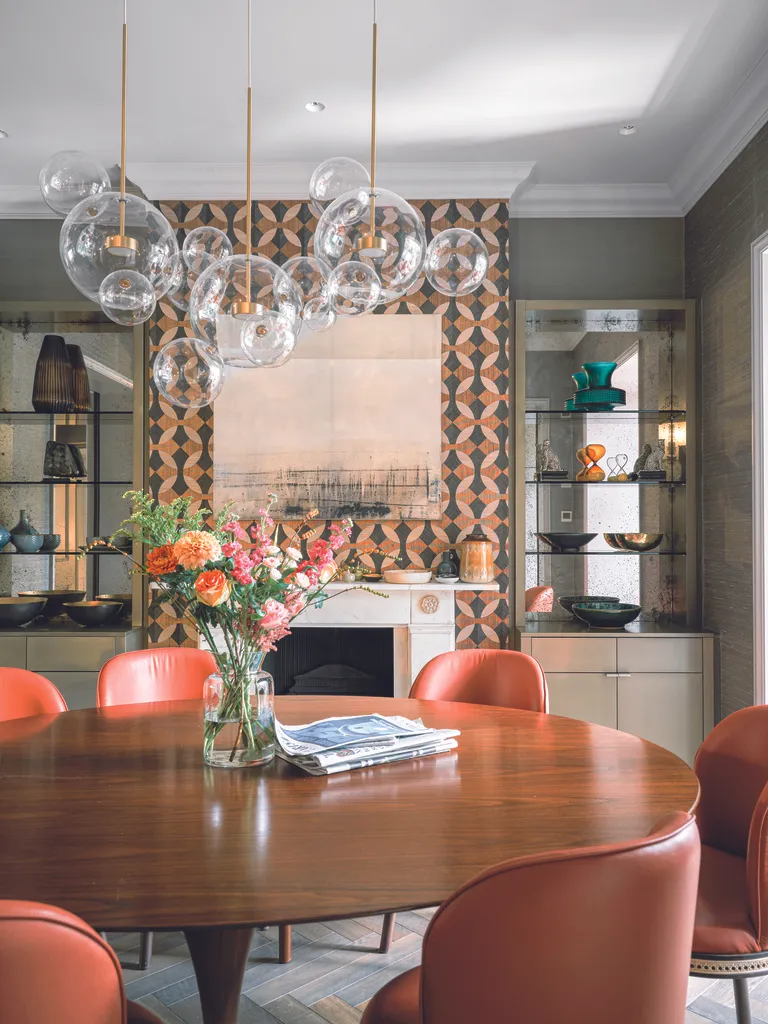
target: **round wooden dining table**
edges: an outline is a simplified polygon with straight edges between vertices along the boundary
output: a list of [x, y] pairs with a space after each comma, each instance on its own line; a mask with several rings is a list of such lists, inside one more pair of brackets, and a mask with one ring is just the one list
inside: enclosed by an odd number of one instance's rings
[[288, 725], [334, 716], [376, 712], [423, 719], [426, 725], [461, 729], [456, 751], [327, 777], [313, 777], [278, 759], [264, 769], [212, 769], [202, 761], [202, 702], [191, 701], [94, 709], [0, 723], [0, 898], [33, 900], [65, 907], [101, 931], [184, 930], [196, 972], [205, 1024], [234, 1024], [253, 926], [335, 919], [434, 906], [487, 866], [518, 856], [642, 837], [668, 812], [693, 810], [698, 798], [698, 783], [691, 769], [669, 751], [618, 731], [560, 717], [479, 705], [397, 699], [286, 696], [277, 699], [277, 716]]

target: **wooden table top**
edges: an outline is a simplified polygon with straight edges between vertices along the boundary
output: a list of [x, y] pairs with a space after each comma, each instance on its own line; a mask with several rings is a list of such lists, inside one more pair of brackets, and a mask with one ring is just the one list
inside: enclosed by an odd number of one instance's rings
[[225, 770], [206, 767], [202, 760], [202, 701], [68, 712], [57, 716], [0, 723], [0, 898], [31, 899], [63, 906], [102, 930], [165, 929], [220, 925], [243, 926], [340, 918], [438, 904], [468, 879], [491, 864], [521, 855], [643, 836], [660, 817], [674, 810], [692, 810], [698, 798], [697, 778], [685, 764], [669, 752], [626, 734], [560, 717], [466, 704], [388, 699], [285, 696], [277, 699], [277, 716], [288, 725], [334, 715], [377, 712], [423, 718], [428, 725], [460, 728], [459, 749], [448, 754], [327, 777], [312, 777], [279, 760], [264, 769]]

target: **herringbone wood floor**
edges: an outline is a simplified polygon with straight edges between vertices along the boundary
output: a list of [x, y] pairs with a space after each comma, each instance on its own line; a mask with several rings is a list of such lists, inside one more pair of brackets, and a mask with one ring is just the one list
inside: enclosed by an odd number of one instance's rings
[[[390, 954], [377, 953], [382, 918], [371, 918], [296, 926], [294, 930], [293, 961], [285, 966], [277, 963], [277, 929], [255, 932], [241, 999], [238, 1024], [358, 1024], [367, 1001], [387, 980], [420, 963], [421, 939], [433, 911], [400, 913]], [[181, 933], [156, 933], [151, 967], [146, 973], [135, 969], [138, 955], [138, 936], [131, 934], [108, 936], [123, 965], [128, 997], [149, 1007], [165, 1024], [202, 1024], [193, 968]], [[736, 1024], [731, 982], [690, 979], [687, 1024]], [[768, 1024], [768, 977], [757, 979], [752, 985], [753, 1024]]]

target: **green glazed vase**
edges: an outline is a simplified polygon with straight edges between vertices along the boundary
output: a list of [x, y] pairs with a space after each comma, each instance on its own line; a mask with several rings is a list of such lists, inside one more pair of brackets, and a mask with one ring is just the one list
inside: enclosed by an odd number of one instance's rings
[[618, 365], [614, 362], [589, 362], [584, 364], [582, 368], [586, 375], [589, 388], [610, 388], [612, 375]]

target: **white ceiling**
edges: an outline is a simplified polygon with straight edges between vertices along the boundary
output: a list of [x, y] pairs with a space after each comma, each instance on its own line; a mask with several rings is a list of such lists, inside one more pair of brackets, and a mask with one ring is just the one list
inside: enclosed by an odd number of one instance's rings
[[[516, 187], [522, 214], [679, 214], [691, 204], [765, 119], [768, 106], [768, 19], [764, 0], [473, 0], [379, 0], [379, 180], [416, 198], [426, 196], [510, 195]], [[128, 173], [151, 197], [212, 198], [244, 196], [245, 0], [129, 0], [129, 62]], [[110, 166], [119, 160], [121, 0], [0, 0], [4, 57], [0, 63], [0, 124], [11, 136], [0, 143], [0, 215], [34, 215], [37, 173], [47, 156], [59, 149], [79, 147]], [[255, 193], [288, 198], [304, 194], [311, 167], [337, 153], [368, 161], [371, 3], [366, 0], [253, 0]], [[324, 114], [308, 114], [303, 104], [316, 99], [327, 104]], [[638, 125], [637, 135], [622, 138], [616, 129], [627, 121]]]

